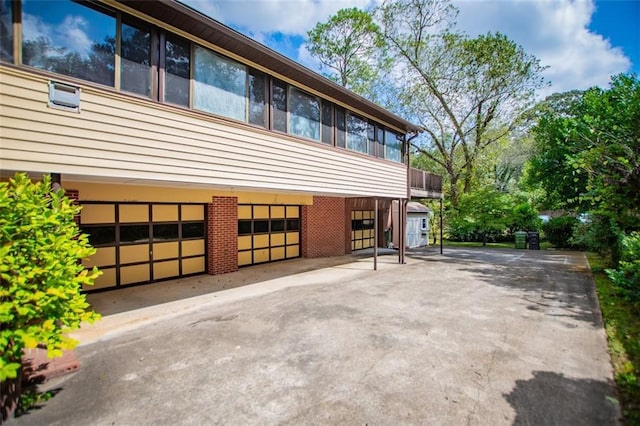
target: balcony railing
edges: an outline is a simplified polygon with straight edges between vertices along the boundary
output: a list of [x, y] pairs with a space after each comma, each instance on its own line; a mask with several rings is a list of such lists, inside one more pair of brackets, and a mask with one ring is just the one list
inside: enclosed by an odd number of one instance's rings
[[426, 171], [411, 168], [409, 177], [411, 193], [412, 198], [442, 198], [442, 176], [437, 175]]

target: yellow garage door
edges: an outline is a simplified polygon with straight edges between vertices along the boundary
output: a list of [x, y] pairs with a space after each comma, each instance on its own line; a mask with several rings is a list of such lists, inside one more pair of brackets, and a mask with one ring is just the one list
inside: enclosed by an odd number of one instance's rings
[[206, 269], [206, 239], [205, 204], [164, 203], [129, 203], [83, 202], [80, 218], [80, 225], [83, 232], [88, 234], [90, 243], [97, 249], [96, 254], [82, 262], [87, 267], [97, 266], [103, 273], [92, 287], [85, 289], [90, 291], [151, 282], [191, 275], [204, 273]]
[[238, 266], [244, 266], [300, 257], [300, 206], [278, 205], [238, 205]]
[[374, 210], [354, 210], [351, 214], [351, 234], [352, 250], [357, 250], [374, 247]]

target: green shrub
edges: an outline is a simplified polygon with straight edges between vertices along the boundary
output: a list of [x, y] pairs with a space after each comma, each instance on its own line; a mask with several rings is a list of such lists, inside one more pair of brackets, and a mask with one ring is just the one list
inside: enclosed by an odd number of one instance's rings
[[597, 253], [604, 257], [609, 266], [615, 267], [620, 259], [621, 241], [623, 234], [615, 220], [610, 217], [599, 214], [591, 214], [588, 220], [580, 223], [574, 227], [573, 235], [569, 243], [574, 246], [583, 248], [589, 251]]
[[640, 233], [636, 232], [630, 234], [625, 236], [621, 239], [621, 248], [622, 248], [620, 260], [617, 269], [607, 269], [606, 273], [623, 296], [636, 307], [636, 309], [640, 308]]
[[33, 182], [24, 174], [16, 174], [14, 178], [0, 184], [0, 352], [0, 381], [17, 378], [24, 349], [44, 345], [50, 358], [62, 355], [62, 350], [73, 348], [77, 342], [67, 336], [68, 332], [78, 328], [82, 321], [92, 322], [100, 317], [97, 313], [88, 310], [89, 305], [81, 291], [83, 285], [91, 285], [100, 273], [96, 268], [92, 272], [84, 269], [80, 260], [94, 254], [95, 250], [89, 245], [86, 235], [81, 234], [74, 218], [81, 209], [64, 196], [64, 190], [54, 191], [50, 189], [50, 179], [46, 175], [41, 182]]
[[564, 248], [568, 248], [575, 247], [575, 244], [570, 240], [573, 234], [573, 230], [576, 225], [579, 224], [579, 220], [574, 217], [564, 216], [563, 217], [553, 218], [543, 225], [543, 230], [545, 233], [547, 240], [557, 247]]

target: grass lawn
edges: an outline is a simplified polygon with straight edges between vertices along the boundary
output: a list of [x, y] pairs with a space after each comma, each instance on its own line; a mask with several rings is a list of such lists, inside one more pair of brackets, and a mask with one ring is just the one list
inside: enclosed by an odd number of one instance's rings
[[589, 253], [587, 255], [593, 273], [609, 345], [609, 349], [613, 364], [615, 377], [618, 387], [625, 422], [627, 426], [640, 425], [640, 312], [634, 311], [630, 304], [622, 299], [603, 270], [605, 266], [603, 260], [595, 254]]
[[[447, 239], [443, 240], [443, 246], [458, 247], [481, 247], [483, 246], [481, 242], [461, 242], [446, 240]], [[503, 242], [501, 243], [487, 243], [487, 248], [504, 248], [515, 249], [515, 243], [511, 242]], [[541, 250], [545, 250], [553, 247], [553, 245], [546, 241], [541, 241], [540, 246]]]

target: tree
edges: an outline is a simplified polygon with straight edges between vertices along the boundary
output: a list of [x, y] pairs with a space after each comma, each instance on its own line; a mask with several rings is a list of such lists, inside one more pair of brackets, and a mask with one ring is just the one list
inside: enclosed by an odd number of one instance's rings
[[308, 49], [312, 55], [318, 59], [324, 67], [328, 67], [331, 71], [327, 76], [350, 90], [364, 95], [370, 92], [370, 83], [375, 80], [378, 68], [375, 60], [379, 55], [382, 44], [377, 25], [373, 21], [372, 16], [365, 11], [355, 8], [341, 9], [325, 23], [319, 23], [307, 33], [308, 39]]
[[[558, 112], [557, 108], [541, 115], [538, 125], [534, 129], [536, 141], [536, 154], [531, 162], [530, 180], [540, 185], [550, 194], [557, 194], [557, 198], [568, 200], [565, 205], [574, 209], [591, 212], [592, 220], [587, 224], [589, 236], [607, 235], [606, 244], [615, 264], [617, 260], [620, 247], [621, 235], [611, 235], [627, 233], [640, 228], [640, 82], [635, 75], [622, 75], [613, 76], [609, 89], [592, 88], [577, 96], [569, 96], [568, 105]], [[583, 238], [583, 242], [590, 246], [589, 238]], [[600, 240], [592, 245], [601, 245]]]
[[79, 327], [82, 321], [92, 322], [100, 317], [89, 309], [89, 305], [81, 291], [83, 285], [91, 285], [100, 273], [97, 269], [90, 271], [85, 269], [79, 261], [94, 254], [95, 250], [89, 245], [86, 235], [81, 234], [74, 218], [81, 208], [65, 197], [63, 190], [55, 191], [50, 189], [50, 179], [46, 175], [41, 182], [32, 183], [25, 174], [16, 174], [14, 178], [0, 184], [0, 281], [0, 382], [10, 379], [20, 379], [18, 375], [24, 348], [31, 349], [41, 344], [45, 345], [50, 357], [61, 356], [63, 349], [70, 349], [77, 343], [65, 334]]
[[460, 199], [459, 209], [454, 214], [450, 224], [449, 235], [454, 239], [470, 241], [480, 240], [485, 247], [488, 241], [504, 233], [511, 219], [509, 201], [505, 195], [497, 191], [493, 187], [489, 186], [475, 190], [471, 193], [463, 194]]
[[421, 124], [427, 135], [415, 146], [420, 152], [442, 166], [449, 178], [451, 185], [449, 197], [454, 208], [458, 205], [459, 191], [465, 193], [471, 191], [478, 160], [485, 149], [506, 136], [515, 128], [524, 112], [531, 106], [535, 90], [543, 86], [539, 61], [504, 35], [491, 33], [473, 38], [454, 32], [453, 21], [456, 12], [447, 0], [399, 0], [383, 5], [377, 12], [385, 41], [396, 65], [399, 99], [404, 113], [408, 118]]

